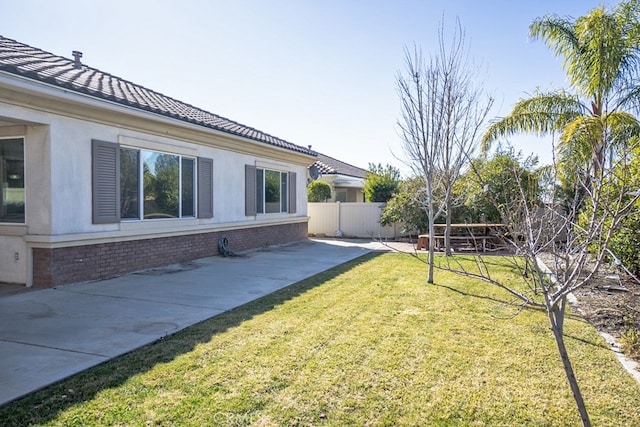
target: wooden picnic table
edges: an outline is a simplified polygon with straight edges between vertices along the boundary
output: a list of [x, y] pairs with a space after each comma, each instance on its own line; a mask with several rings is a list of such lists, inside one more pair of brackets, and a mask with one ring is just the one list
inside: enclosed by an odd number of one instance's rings
[[[505, 224], [495, 223], [461, 223], [457, 224], [451, 224], [451, 233], [450, 237], [452, 244], [455, 242], [473, 245], [477, 250], [481, 248], [483, 252], [486, 252], [488, 245], [497, 245], [500, 241]], [[444, 232], [446, 228], [446, 224], [434, 224], [434, 242], [436, 251], [445, 247], [444, 243], [445, 239]], [[416, 250], [428, 249], [429, 241], [429, 234], [423, 234], [418, 236], [418, 240]]]

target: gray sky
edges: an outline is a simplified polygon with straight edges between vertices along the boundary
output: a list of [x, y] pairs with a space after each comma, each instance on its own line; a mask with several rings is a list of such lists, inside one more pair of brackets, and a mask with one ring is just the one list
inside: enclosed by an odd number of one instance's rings
[[[528, 41], [528, 26], [532, 19], [550, 13], [577, 17], [602, 4], [602, 0], [421, 0], [226, 0], [107, 0], [0, 0], [0, 35], [70, 58], [73, 50], [83, 51], [83, 63], [302, 146], [312, 145], [314, 150], [366, 169], [369, 162], [403, 166], [394, 156], [403, 156], [396, 124], [401, 112], [396, 87], [396, 77], [403, 67], [403, 49], [417, 44], [427, 57], [436, 47], [439, 23], [444, 22], [445, 31], [452, 30], [457, 16], [465, 30], [471, 58], [484, 70], [477, 78], [497, 100], [490, 117], [507, 115], [516, 101], [539, 89], [567, 87], [560, 63], [540, 41]], [[515, 137], [511, 141], [524, 155], [535, 152], [544, 164], [550, 161], [551, 140]], [[619, 2], [606, 2], [608, 8]]]

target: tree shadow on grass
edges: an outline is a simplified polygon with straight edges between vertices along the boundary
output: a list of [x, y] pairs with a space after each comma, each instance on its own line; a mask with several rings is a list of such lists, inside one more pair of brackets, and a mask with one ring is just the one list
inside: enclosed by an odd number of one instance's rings
[[[486, 295], [469, 292], [446, 285], [434, 283], [433, 285], [456, 293], [463, 296], [485, 300], [505, 305], [508, 305], [519, 308], [518, 313], [522, 310], [529, 310], [546, 314], [545, 308], [531, 305], [524, 305]], [[610, 348], [605, 344], [589, 340], [573, 335], [564, 333], [565, 338], [580, 342], [591, 346], [606, 349]], [[582, 323], [589, 324], [589, 322], [580, 315], [572, 312], [565, 313], [565, 318]]]
[[[504, 305], [509, 305], [520, 309], [533, 311], [547, 314], [544, 306], [537, 306], [529, 304], [525, 304], [520, 300], [516, 299], [511, 301], [490, 296], [485, 294], [473, 293], [466, 290], [457, 289], [451, 286], [435, 283], [432, 285], [449, 290], [463, 296], [468, 297], [486, 300]], [[568, 319], [588, 323], [583, 317], [578, 314], [569, 312], [564, 315]]]
[[[445, 285], [443, 284], [433, 283], [433, 286], [435, 286], [452, 291], [460, 295], [467, 297], [471, 297], [473, 298], [486, 300], [501, 304], [514, 305], [512, 301], [509, 301], [501, 299], [484, 294], [479, 294], [470, 292], [466, 290], [457, 289], [451, 286]], [[532, 306], [527, 308], [535, 309], [539, 308]]]
[[348, 271], [381, 255], [381, 252], [371, 252], [353, 260], [296, 283], [248, 303], [191, 326], [150, 344], [60, 381], [43, 389], [8, 403], [0, 407], [0, 418], [3, 426], [22, 426], [48, 422], [56, 418], [58, 414], [75, 405], [92, 399], [101, 391], [122, 385], [131, 377], [147, 372], [157, 365], [170, 362], [176, 358], [191, 351], [199, 344], [209, 342], [213, 337], [250, 319], [268, 311]]
[[603, 343], [601, 339], [597, 342], [580, 337], [570, 334], [565, 333], [564, 336], [565, 338], [585, 344], [590, 346], [599, 348], [607, 350], [611, 350], [611, 347], [605, 342]]

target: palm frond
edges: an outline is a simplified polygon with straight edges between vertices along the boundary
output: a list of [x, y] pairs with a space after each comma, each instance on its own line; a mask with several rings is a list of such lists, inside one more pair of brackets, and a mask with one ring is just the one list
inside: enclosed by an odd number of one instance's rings
[[620, 111], [609, 113], [605, 118], [605, 122], [611, 144], [613, 148], [622, 147], [627, 147], [630, 141], [640, 137], [640, 121], [633, 115], [629, 113]]
[[591, 161], [594, 150], [594, 141], [601, 141], [604, 133], [604, 125], [600, 117], [588, 116], [583, 115], [576, 118], [564, 127], [560, 136], [558, 147], [558, 155], [560, 162], [573, 168], [581, 166], [588, 166]]
[[626, 150], [630, 143], [640, 136], [640, 122], [631, 114], [624, 112], [613, 112], [602, 116], [579, 116], [565, 126], [561, 134], [558, 146], [558, 157], [561, 163], [567, 165], [570, 169], [590, 168], [589, 163], [594, 161], [594, 153], [600, 153], [604, 157], [599, 161], [604, 162], [607, 158], [612, 159], [616, 157], [619, 149]]
[[531, 98], [518, 101], [509, 115], [500, 119], [492, 124], [483, 136], [482, 143], [482, 149], [486, 152], [490, 147], [491, 143], [500, 138], [520, 133], [529, 133], [537, 135], [544, 135], [555, 131], [559, 131], [578, 116], [585, 114], [588, 110], [576, 97], [561, 90], [547, 94], [537, 93]]
[[543, 40], [556, 56], [563, 59], [563, 66], [572, 86], [580, 95], [593, 101], [593, 114], [600, 114], [604, 105], [611, 95], [618, 93], [616, 89], [629, 85], [630, 80], [638, 71], [640, 64], [638, 60], [640, 41], [640, 24], [638, 20], [638, 6], [636, 1], [620, 3], [613, 11], [607, 12], [604, 5], [596, 8], [573, 22], [566, 18], [550, 15], [534, 20], [530, 26], [530, 35], [534, 38]]
[[636, 112], [636, 113], [640, 112], [640, 86], [635, 84], [636, 82], [625, 83], [625, 86], [619, 88], [615, 101], [610, 104], [611, 111], [627, 110]]
[[573, 23], [567, 19], [556, 15], [546, 15], [531, 22], [529, 29], [529, 35], [534, 39], [542, 39], [553, 52], [557, 56], [567, 58], [573, 56], [575, 51], [580, 50], [580, 43], [573, 29]]

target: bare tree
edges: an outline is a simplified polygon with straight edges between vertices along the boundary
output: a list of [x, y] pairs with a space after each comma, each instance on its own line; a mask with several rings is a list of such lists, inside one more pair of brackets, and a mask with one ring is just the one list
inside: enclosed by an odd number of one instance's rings
[[492, 277], [483, 257], [478, 256], [473, 270], [464, 267], [453, 258], [438, 267], [483, 280], [506, 290], [516, 297], [522, 306], [537, 306], [545, 309], [568, 382], [572, 392], [583, 426], [591, 425], [579, 386], [565, 345], [563, 330], [568, 296], [591, 280], [606, 261], [619, 265], [619, 261], [609, 248], [609, 242], [622, 221], [638, 207], [639, 193], [637, 188], [629, 188], [632, 182], [629, 165], [639, 142], [633, 137], [627, 145], [616, 150], [607, 144], [613, 157], [610, 165], [599, 169], [596, 176], [578, 173], [579, 178], [573, 195], [567, 199], [558, 194], [559, 171], [556, 163], [545, 169], [541, 175], [543, 187], [547, 190], [542, 204], [536, 203], [528, 196], [528, 184], [521, 181], [520, 171], [514, 169], [513, 178], [518, 182], [520, 196], [498, 207], [507, 228], [508, 242], [516, 252], [511, 262], [522, 270], [524, 288], [500, 282]]
[[451, 217], [454, 204], [453, 188], [473, 154], [478, 144], [480, 131], [494, 100], [488, 96], [485, 100], [482, 90], [473, 83], [478, 70], [470, 65], [465, 44], [465, 38], [460, 22], [456, 19], [456, 26], [450, 47], [444, 40], [444, 26], [440, 26], [437, 50], [426, 64], [419, 49], [414, 46], [413, 52], [405, 50], [405, 72], [398, 77], [397, 86], [401, 101], [402, 115], [398, 122], [407, 164], [415, 175], [424, 180], [424, 203], [429, 219], [429, 263], [428, 282], [433, 284], [434, 252], [434, 220], [444, 214], [447, 224], [445, 231], [445, 244], [447, 256], [451, 254], [450, 233]]
[[426, 207], [428, 218], [429, 244], [428, 267], [428, 282], [433, 284], [434, 254], [434, 221], [436, 210], [433, 197], [436, 174], [436, 161], [440, 148], [439, 142], [442, 134], [442, 120], [438, 105], [438, 91], [439, 87], [436, 70], [425, 70], [421, 54], [416, 47], [412, 55], [405, 50], [406, 71], [407, 77], [399, 76], [397, 83], [401, 100], [402, 118], [399, 124], [407, 162], [414, 174], [422, 179], [425, 190], [425, 198], [423, 202]]

